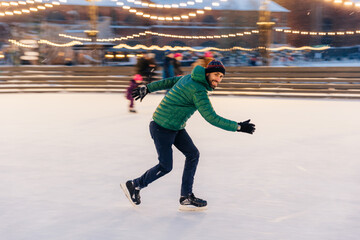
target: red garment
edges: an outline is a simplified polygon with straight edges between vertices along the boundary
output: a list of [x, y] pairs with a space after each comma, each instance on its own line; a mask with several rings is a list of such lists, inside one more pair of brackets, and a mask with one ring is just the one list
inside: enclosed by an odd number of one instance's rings
[[136, 88], [137, 88], [139, 84], [137, 83], [136, 82], [133, 78], [130, 82], [130, 84], [128, 88], [127, 87], [127, 92], [126, 97], [128, 100], [132, 100], [133, 99], [132, 96], [132, 91]]

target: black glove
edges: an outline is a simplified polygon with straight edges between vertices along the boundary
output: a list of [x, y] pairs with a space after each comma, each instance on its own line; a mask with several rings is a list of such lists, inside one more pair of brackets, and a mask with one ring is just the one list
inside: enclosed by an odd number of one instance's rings
[[251, 134], [255, 131], [255, 125], [251, 123], [250, 124], [250, 119], [248, 120], [243, 122], [239, 122], [238, 125], [238, 129], [237, 131], [239, 132], [243, 132]]
[[133, 90], [132, 93], [132, 97], [136, 100], [140, 99], [140, 103], [144, 97], [149, 93], [149, 91], [146, 85], [140, 85], [140, 86]]

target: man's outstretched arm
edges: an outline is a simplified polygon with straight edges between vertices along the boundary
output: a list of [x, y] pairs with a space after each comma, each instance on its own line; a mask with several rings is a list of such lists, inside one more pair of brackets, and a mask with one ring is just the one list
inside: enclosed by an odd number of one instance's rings
[[149, 93], [161, 90], [169, 89], [173, 87], [176, 83], [182, 76], [178, 76], [180, 77], [174, 77], [168, 78], [158, 81], [153, 82], [146, 85], [141, 85], [137, 88], [133, 90], [132, 95], [132, 97], [136, 100], [140, 99], [140, 101]]
[[255, 131], [255, 125], [249, 122], [251, 121], [249, 120], [242, 122], [238, 122], [240, 123], [227, 119], [226, 119], [216, 114], [209, 99], [207, 94], [203, 92], [198, 92], [194, 94], [194, 102], [196, 107], [203, 118], [211, 124], [225, 130], [243, 132], [251, 134]]

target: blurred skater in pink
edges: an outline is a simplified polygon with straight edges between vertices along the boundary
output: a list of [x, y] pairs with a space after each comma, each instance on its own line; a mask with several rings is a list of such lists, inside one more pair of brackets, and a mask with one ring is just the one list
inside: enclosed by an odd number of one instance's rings
[[133, 79], [131, 79], [129, 86], [127, 89], [126, 96], [126, 97], [129, 101], [130, 99], [129, 112], [134, 113], [136, 113], [137, 112], [134, 107], [134, 98], [132, 96], [132, 91], [136, 88], [141, 84], [142, 84], [143, 80], [142, 76], [139, 74], [135, 74], [137, 75], [134, 75]]

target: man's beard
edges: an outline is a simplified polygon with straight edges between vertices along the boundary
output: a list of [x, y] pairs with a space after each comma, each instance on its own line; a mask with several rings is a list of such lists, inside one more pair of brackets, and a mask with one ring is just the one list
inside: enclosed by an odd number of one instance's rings
[[215, 90], [216, 86], [213, 86], [211, 81], [210, 80], [208, 76], [206, 76], [206, 79], [209, 85], [213, 90], [214, 88]]

